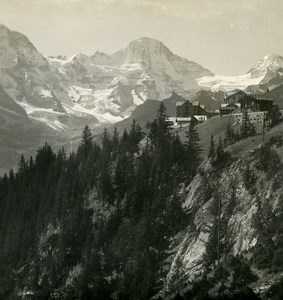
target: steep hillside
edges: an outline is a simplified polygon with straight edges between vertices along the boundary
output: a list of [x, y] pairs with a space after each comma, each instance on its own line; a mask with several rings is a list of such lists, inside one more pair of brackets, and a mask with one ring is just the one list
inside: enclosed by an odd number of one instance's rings
[[[133, 124], [127, 134], [119, 135], [105, 131], [100, 144], [94, 143], [90, 129], [85, 126], [78, 152], [67, 156], [63, 148], [56, 155], [47, 143], [39, 149], [34, 159], [20, 158], [18, 171], [0, 179], [0, 296], [5, 299], [27, 299], [31, 297], [42, 299], [174, 299], [280, 299], [283, 274], [282, 247], [282, 191], [282, 136], [283, 124], [278, 124], [267, 133], [265, 146], [258, 135], [225, 146], [217, 141], [201, 159], [199, 147], [205, 143], [200, 141], [195, 127], [189, 127], [188, 136], [183, 142], [168, 127], [164, 106], [160, 105], [155, 122], [149, 123], [147, 140], [137, 124]], [[228, 118], [211, 118], [207, 127], [199, 126], [200, 137], [208, 127], [216, 137], [223, 133]]]
[[271, 90], [270, 91], [268, 94], [279, 107], [282, 111], [283, 107], [283, 86], [281, 83], [281, 85]]
[[1, 125], [0, 130], [0, 174], [3, 174], [3, 172], [14, 166], [18, 158], [16, 153], [24, 148], [32, 139], [32, 125], [25, 111], [5, 92], [0, 87], [0, 121]]
[[[212, 296], [222, 295], [225, 299], [233, 295], [232, 291], [245, 291], [247, 299], [254, 299], [252, 295], [248, 296], [247, 286], [250, 286], [261, 299], [273, 299], [269, 291], [270, 287], [278, 283], [283, 274], [281, 251], [282, 251], [282, 227], [275, 229], [282, 221], [282, 163], [278, 165], [278, 158], [274, 152], [261, 148], [251, 152], [243, 152], [240, 158], [236, 159], [221, 169], [215, 169], [207, 162], [203, 167], [204, 174], [198, 175], [184, 191], [184, 202], [183, 207], [189, 211], [192, 223], [185, 231], [175, 237], [172, 242], [172, 262], [164, 285], [163, 296], [170, 295], [178, 286], [185, 299], [201, 299], [206, 294]], [[196, 281], [199, 285], [193, 285]]]

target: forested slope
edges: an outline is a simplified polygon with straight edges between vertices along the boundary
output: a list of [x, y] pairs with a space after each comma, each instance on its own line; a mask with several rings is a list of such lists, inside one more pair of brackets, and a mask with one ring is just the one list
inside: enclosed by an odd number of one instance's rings
[[40, 148], [34, 158], [21, 158], [17, 171], [12, 171], [0, 179], [0, 299], [149, 299], [153, 297], [185, 299], [238, 299], [244, 297], [251, 299], [264, 295], [271, 295], [267, 289], [261, 291], [260, 274], [271, 276], [268, 288], [273, 286], [273, 295], [280, 297], [280, 278], [283, 264], [281, 256], [282, 248], [282, 164], [276, 151], [282, 147], [282, 139], [278, 136], [262, 147], [237, 158], [231, 156], [229, 149], [246, 138], [244, 128], [237, 140], [223, 133], [223, 139], [216, 141], [211, 137], [210, 148], [203, 162], [201, 158], [202, 151], [196, 127], [189, 126], [183, 143], [167, 124], [165, 108], [162, 103], [157, 114], [157, 119], [150, 124], [147, 137], [134, 120], [130, 129], [121, 135], [115, 130], [112, 134], [105, 130], [101, 143], [94, 143], [90, 128], [86, 125], [77, 153], [66, 154], [63, 148], [56, 154], [47, 143]]

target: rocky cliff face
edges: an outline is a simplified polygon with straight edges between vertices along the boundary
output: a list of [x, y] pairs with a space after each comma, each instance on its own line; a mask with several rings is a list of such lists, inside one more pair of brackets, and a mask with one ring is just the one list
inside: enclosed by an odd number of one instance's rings
[[11, 98], [24, 108], [30, 118], [36, 119], [48, 126], [53, 122], [54, 128], [60, 130], [60, 126], [56, 126], [56, 121], [60, 124], [57, 118], [58, 115], [65, 113], [62, 103], [65, 98], [64, 93], [64, 88], [61, 84], [57, 71], [50, 65], [44, 56], [40, 54], [26, 36], [17, 32], [11, 31], [6, 27], [2, 25], [0, 27], [1, 42], [0, 49], [0, 85]]
[[[280, 246], [282, 242], [282, 227], [277, 225], [282, 222], [282, 186], [280, 182], [282, 178], [282, 164], [275, 167], [272, 155], [260, 159], [262, 148], [246, 153], [221, 170], [213, 170], [208, 160], [203, 167], [203, 173], [196, 176], [189, 186], [184, 188], [182, 192], [184, 199], [183, 207], [191, 219], [191, 225], [173, 239], [171, 245], [173, 253], [161, 295], [171, 298], [173, 290], [179, 289], [181, 295], [193, 289], [194, 283], [199, 282], [204, 284], [202, 288], [214, 297], [222, 295], [232, 287], [234, 280], [239, 280], [236, 276], [243, 276], [237, 273], [231, 267], [231, 261], [236, 258], [241, 259], [250, 267], [249, 281], [245, 278], [241, 278], [245, 284], [250, 286], [261, 297], [265, 297], [270, 287], [278, 282], [282, 273], [282, 263]], [[226, 275], [213, 281], [217, 268], [227, 271]], [[207, 261], [213, 250], [215, 255], [211, 268], [207, 267]], [[213, 240], [214, 230], [219, 234], [219, 241]], [[205, 286], [206, 278], [212, 285]], [[219, 251], [219, 259], [217, 262], [217, 251]], [[265, 169], [261, 164], [266, 164]]]

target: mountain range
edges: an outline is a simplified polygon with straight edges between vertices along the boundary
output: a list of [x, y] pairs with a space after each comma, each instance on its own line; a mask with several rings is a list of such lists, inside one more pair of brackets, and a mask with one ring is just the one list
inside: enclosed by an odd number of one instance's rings
[[176, 103], [185, 100], [198, 101], [212, 111], [218, 108], [228, 90], [241, 89], [253, 93], [266, 93], [283, 108], [283, 58], [278, 55], [267, 55], [244, 75], [232, 77], [218, 76], [196, 63], [172, 53], [163, 43], [146, 37], [133, 41], [125, 48], [110, 55], [100, 52], [89, 55], [46, 57], [38, 52], [28, 38], [1, 25], [0, 30], [0, 291], [0, 299], [104, 299], [177, 299], [181, 300], [226, 299], [283, 299], [283, 164], [282, 115], [275, 106], [270, 114], [254, 112], [249, 116], [217, 115], [198, 125], [172, 129], [166, 116], [176, 116]]
[[[7, 137], [0, 142], [1, 149], [9, 149], [5, 163], [10, 164], [15, 153], [25, 153], [29, 155], [37, 144], [45, 140], [55, 145], [70, 145], [70, 140], [78, 140], [82, 128], [85, 124], [89, 124], [93, 130], [99, 131], [102, 127], [121, 122], [125, 124], [127, 118], [135, 115], [134, 111], [140, 106], [137, 115], [145, 115], [145, 111], [149, 110], [152, 104], [148, 104], [146, 100], [154, 100], [158, 101], [168, 99], [174, 104], [176, 99], [175, 95], [199, 101], [213, 109], [217, 109], [225, 91], [239, 88], [254, 92], [260, 92], [280, 86], [283, 82], [283, 57], [278, 55], [267, 55], [244, 75], [233, 77], [226, 77], [214, 75], [211, 71], [194, 62], [173, 53], [160, 41], [145, 37], [132, 41], [128, 46], [110, 55], [98, 51], [88, 56], [80, 53], [69, 57], [62, 55], [55, 57], [46, 57], [38, 51], [29, 39], [23, 34], [11, 30], [0, 24], [0, 65], [1, 109], [0, 114], [5, 121], [0, 131], [1, 136], [15, 136], [7, 143]], [[21, 141], [24, 135], [19, 139], [19, 131], [11, 125], [17, 122], [28, 135], [32, 133], [31, 145], [24, 147]], [[9, 101], [9, 114], [2, 115], [8, 109], [4, 107]], [[5, 168], [1, 161], [0, 168]]]
[[[87, 56], [83, 54], [77, 54], [71, 57], [60, 56], [47, 58], [40, 54], [26, 36], [10, 30], [2, 24], [0, 28], [1, 48], [0, 69], [1, 75], [0, 84], [10, 97], [23, 107], [30, 118], [41, 121], [55, 130], [65, 130], [73, 125], [69, 119], [76, 118], [90, 119], [93, 124], [117, 122], [129, 116], [134, 108], [148, 99], [163, 99], [171, 95], [172, 91], [183, 94], [193, 88], [197, 87], [196, 79], [203, 76], [213, 75], [210, 71], [193, 62], [175, 55], [161, 42], [145, 37], [132, 42], [125, 48], [111, 55], [98, 52], [91, 56]], [[67, 120], [63, 116], [68, 116]]]
[[7, 94], [25, 110], [29, 118], [37, 120], [57, 131], [62, 131], [71, 129], [77, 119], [93, 124], [118, 122], [130, 116], [133, 110], [148, 99], [162, 100], [170, 97], [173, 91], [184, 97], [190, 96], [199, 89], [226, 90], [237, 88], [245, 89], [249, 87], [275, 87], [283, 82], [283, 58], [278, 55], [267, 55], [244, 75], [233, 77], [218, 76], [196, 63], [173, 53], [161, 42], [150, 38], [144, 37], [131, 42], [127, 47], [109, 55], [98, 51], [89, 56], [80, 53], [69, 57], [64, 56], [46, 57], [39, 52], [25, 35], [10, 30], [2, 24], [0, 30], [0, 76], [0, 84]]

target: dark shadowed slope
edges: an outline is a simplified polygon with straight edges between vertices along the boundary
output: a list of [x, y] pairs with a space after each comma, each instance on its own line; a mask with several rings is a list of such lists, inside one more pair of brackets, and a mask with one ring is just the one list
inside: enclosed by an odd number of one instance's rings
[[281, 85], [273, 89], [269, 92], [269, 96], [272, 98], [276, 105], [277, 104], [281, 110], [282, 108], [283, 110], [283, 85]]

